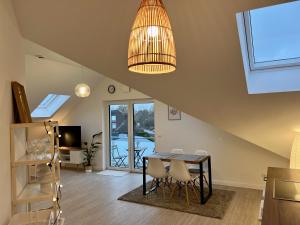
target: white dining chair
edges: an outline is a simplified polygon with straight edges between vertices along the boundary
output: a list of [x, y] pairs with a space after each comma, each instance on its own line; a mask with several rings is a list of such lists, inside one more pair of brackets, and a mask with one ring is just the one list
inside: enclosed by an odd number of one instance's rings
[[173, 148], [171, 151], [171, 153], [178, 154], [184, 154], [184, 150], [182, 149], [177, 148]]
[[[150, 192], [148, 193], [151, 193], [155, 185], [155, 189], [157, 190], [157, 188], [162, 187], [163, 192], [163, 196], [165, 199], [165, 186], [168, 185], [169, 187], [168, 180], [168, 174], [165, 167], [163, 163], [160, 159], [154, 158], [149, 158], [148, 163], [147, 170], [147, 174], [153, 177], [150, 188]], [[160, 183], [163, 185], [158, 185]]]
[[190, 204], [189, 200], [188, 187], [190, 183], [192, 189], [193, 189], [195, 196], [198, 198], [196, 190], [195, 191], [193, 180], [184, 161], [180, 160], [171, 160], [171, 162], [169, 174], [176, 182], [176, 183], [173, 188], [171, 194], [171, 198], [172, 198], [177, 187], [181, 187], [182, 183], [185, 189], [185, 192], [187, 204], [188, 205]]
[[[193, 164], [192, 166], [192, 164], [188, 166], [189, 170], [190, 173], [192, 174], [196, 174], [198, 175], [194, 176], [193, 181], [194, 179], [194, 183], [195, 185], [197, 180], [199, 185], [200, 183], [200, 174], [199, 176], [200, 172], [199, 165], [195, 165]], [[200, 149], [199, 150], [195, 150], [194, 153], [196, 155], [204, 156], [208, 156], [209, 155], [208, 151]], [[207, 172], [207, 168], [203, 168], [203, 177], [206, 184], [208, 185], [208, 182], [206, 176]]]
[[[200, 150], [196, 150], [192, 153], [195, 155], [201, 155], [199, 156], [203, 155], [206, 156], [208, 155], [208, 151], [204, 150], [202, 150], [198, 149]], [[192, 171], [193, 170], [199, 170], [199, 165], [192, 164], [188, 164], [188, 169]]]
[[[171, 148], [171, 153], [178, 154], [184, 154], [184, 150], [179, 148], [173, 148], [172, 150]], [[169, 171], [170, 167], [170, 163], [168, 162], [163, 162], [164, 165], [167, 171]], [[172, 183], [172, 178], [171, 181]]]
[[206, 156], [209, 155], [208, 151], [200, 149], [199, 150], [195, 150], [194, 154], [197, 155], [202, 155]]

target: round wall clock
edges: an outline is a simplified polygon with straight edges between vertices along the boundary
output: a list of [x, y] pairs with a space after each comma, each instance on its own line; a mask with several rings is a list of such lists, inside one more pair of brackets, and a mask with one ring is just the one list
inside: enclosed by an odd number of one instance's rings
[[113, 85], [109, 85], [108, 87], [108, 91], [110, 94], [114, 94], [116, 90], [115, 86]]

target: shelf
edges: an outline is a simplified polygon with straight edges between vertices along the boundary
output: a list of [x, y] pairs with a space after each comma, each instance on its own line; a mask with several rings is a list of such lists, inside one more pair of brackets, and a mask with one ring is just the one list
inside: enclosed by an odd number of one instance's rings
[[83, 151], [84, 149], [85, 148], [71, 147], [59, 147], [59, 149], [62, 153], [62, 151], [68, 152], [73, 151]]
[[41, 211], [26, 213], [20, 213], [13, 216], [9, 224], [10, 225], [48, 225], [49, 223], [50, 218], [51, 214], [51, 210], [45, 210]]
[[61, 160], [62, 162], [66, 161], [70, 161], [70, 156], [66, 157], [68, 156], [61, 156]]
[[[32, 165], [45, 164], [49, 162], [52, 158], [52, 154], [48, 153], [47, 155], [46, 153], [46, 157], [39, 156], [32, 154], [26, 154], [21, 157], [13, 162], [12, 161], [12, 165], [16, 166], [23, 165]], [[58, 153], [55, 153], [54, 159], [53, 162], [57, 162], [56, 161], [58, 158]]]
[[[47, 201], [55, 208], [57, 207], [57, 202], [52, 199], [57, 196], [55, 185], [59, 185], [60, 174], [59, 145], [58, 147], [59, 140], [55, 130], [58, 126], [58, 122], [54, 121], [46, 122], [20, 123], [11, 124], [10, 129], [10, 139], [11, 145], [10, 149], [11, 167], [11, 188], [12, 210], [11, 214], [13, 215], [25, 209], [22, 207], [18, 207], [19, 204], [24, 206], [27, 205], [27, 209], [30, 209], [30, 204]], [[45, 148], [42, 154], [36, 154], [37, 152], [30, 154], [26, 154], [26, 142], [31, 129], [35, 131], [35, 128], [41, 128], [43, 131], [39, 131], [44, 133], [44, 126], [46, 126], [46, 129], [51, 132], [48, 137], [50, 142], [49, 148]], [[27, 221], [26, 218], [29, 219], [33, 216], [37, 216], [41, 211], [29, 214], [25, 213], [16, 215], [10, 224], [12, 225], [16, 224], [37, 225], [50, 224], [48, 219], [46, 224], [42, 221]], [[52, 169], [46, 165], [52, 163]], [[20, 193], [20, 187], [24, 187]], [[57, 147], [55, 144], [55, 139], [57, 142]], [[59, 224], [63, 224], [63, 220], [62, 223], [56, 223]], [[16, 179], [22, 177], [22, 179]]]
[[27, 128], [41, 126], [45, 126], [43, 125], [50, 126], [58, 126], [58, 122], [57, 121], [54, 121], [50, 122], [41, 122], [25, 123], [15, 123], [11, 124], [11, 128]]
[[68, 161], [64, 160], [66, 161], [61, 161], [62, 164], [72, 164], [71, 161]]
[[33, 202], [51, 200], [53, 200], [53, 195], [54, 197], [55, 193], [45, 193], [41, 192], [40, 184], [38, 183], [34, 183], [32, 184], [27, 184], [24, 188], [22, 192], [18, 195], [16, 200], [12, 203], [17, 204], [19, 204]]
[[63, 158], [70, 158], [70, 154], [64, 154], [60, 153], [60, 157]]
[[60, 155], [63, 156], [70, 156], [70, 151], [61, 151], [60, 149]]
[[59, 181], [59, 179], [57, 175], [55, 177], [49, 176], [47, 176], [42, 178], [38, 178], [34, 181], [39, 184], [55, 183]]
[[62, 218], [58, 220], [60, 221], [59, 222], [58, 225], [64, 225], [65, 220], [66, 219]]
[[[53, 218], [53, 215], [51, 210], [40, 210], [42, 211], [24, 213], [20, 213], [13, 216], [9, 224], [10, 225], [49, 225], [49, 219], [51, 222], [50, 218]], [[60, 218], [57, 222], [56, 224], [59, 225], [64, 225], [65, 220], [64, 218]]]

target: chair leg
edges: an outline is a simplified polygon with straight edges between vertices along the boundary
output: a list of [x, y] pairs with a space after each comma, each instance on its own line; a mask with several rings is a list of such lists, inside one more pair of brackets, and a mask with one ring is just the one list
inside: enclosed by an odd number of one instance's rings
[[117, 160], [114, 158], [113, 157], [114, 164], [115, 162], [115, 167], [119, 167], [119, 160]]
[[[163, 199], [165, 200], [165, 186], [166, 186], [166, 180], [164, 180], [164, 178], [162, 178]], [[166, 178], [165, 178], [166, 179]]]
[[198, 199], [198, 195], [196, 190], [195, 187], [195, 183], [194, 182], [190, 182], [191, 186], [192, 189], [196, 198], [197, 199]]
[[[178, 189], [179, 189], [178, 193], [178, 197], [181, 197], [182, 187], [182, 186], [181, 182], [177, 182]], [[184, 185], [184, 184], [183, 183], [183, 185]]]
[[156, 179], [156, 183], [155, 187], [157, 188], [155, 188], [156, 194], [159, 187], [160, 187], [161, 179]]
[[186, 197], [187, 204], [189, 207], [189, 200], [188, 189], [188, 185], [189, 184], [185, 183], [185, 187]]
[[205, 182], [207, 185], [208, 187], [209, 185], [207, 179], [205, 175], [203, 175], [203, 179], [204, 177]]
[[155, 179], [154, 177], [151, 183], [150, 188], [150, 189], [149, 193], [151, 193], [154, 186], [155, 180]]
[[125, 161], [126, 157], [122, 158], [121, 161], [120, 166], [122, 166], [122, 164], [125, 168], [126, 166]]
[[172, 183], [169, 182], [169, 177], [166, 177], [165, 180], [166, 184], [171, 191], [172, 191], [172, 187], [171, 189]]
[[172, 199], [175, 192], [175, 190], [177, 186], [175, 184], [174, 187], [173, 186], [170, 198]]
[[[198, 189], [200, 189], [200, 176], [197, 176], [194, 180], [195, 187]], [[197, 185], [198, 183], [198, 187]]]

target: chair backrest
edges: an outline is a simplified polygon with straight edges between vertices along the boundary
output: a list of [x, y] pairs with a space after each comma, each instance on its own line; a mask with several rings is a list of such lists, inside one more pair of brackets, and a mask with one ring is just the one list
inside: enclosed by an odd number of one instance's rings
[[194, 154], [196, 155], [200, 155], [207, 156], [208, 155], [208, 151], [199, 149], [200, 150], [195, 150]]
[[147, 174], [155, 178], [163, 178], [167, 177], [167, 173], [163, 163], [160, 159], [154, 158], [149, 158], [148, 161], [147, 170]]
[[118, 146], [116, 145], [112, 145], [112, 150], [111, 148], [112, 152], [112, 156], [113, 158], [120, 157], [119, 151], [118, 150]]
[[171, 153], [180, 154], [184, 154], [184, 150], [182, 149], [175, 148], [171, 150]]
[[156, 147], [155, 145], [152, 151], [154, 153], [156, 153]]
[[175, 180], [180, 181], [186, 182], [191, 180], [191, 176], [188, 170], [187, 166], [185, 162], [181, 160], [171, 160], [169, 175], [175, 179]]

